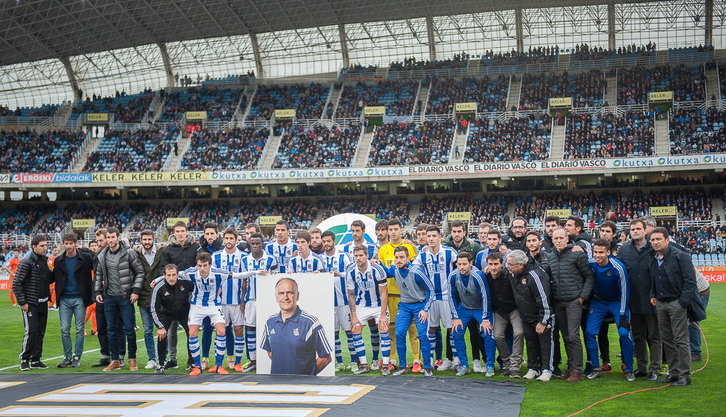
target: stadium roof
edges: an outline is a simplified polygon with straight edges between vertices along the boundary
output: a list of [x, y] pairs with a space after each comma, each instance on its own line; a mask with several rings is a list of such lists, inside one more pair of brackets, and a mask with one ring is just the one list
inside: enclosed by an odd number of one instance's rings
[[4, 65], [81, 55], [149, 44], [262, 33], [356, 23], [397, 20], [505, 10], [615, 3], [637, 3], [645, 0], [616, 1], [598, 0], [514, 0], [506, 2], [494, 0], [365, 0], [111, 0], [6, 0], [0, 12], [0, 65]]

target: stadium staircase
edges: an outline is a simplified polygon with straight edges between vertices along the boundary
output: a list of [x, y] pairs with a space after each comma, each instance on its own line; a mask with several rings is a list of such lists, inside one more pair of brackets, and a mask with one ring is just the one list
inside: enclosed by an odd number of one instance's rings
[[660, 119], [656, 118], [655, 123], [655, 156], [668, 156], [670, 153], [669, 124], [668, 116], [667, 116]]
[[723, 222], [723, 220], [726, 213], [724, 213], [724, 208], [723, 201], [721, 197], [715, 197], [711, 199], [712, 201], [712, 208], [711, 213], [714, 218], [717, 213]]
[[512, 76], [510, 86], [506, 107], [506, 111], [510, 110], [512, 106], [519, 107], [519, 103], [520, 99], [522, 84], [522, 77], [517, 77], [516, 74]]
[[[564, 155], [565, 140], [566, 132], [566, 126], [558, 126], [556, 119], [553, 118], [553, 123], [549, 154], [550, 154], [549, 160], [562, 160]], [[567, 117], [565, 120], [567, 124]]]
[[605, 78], [607, 85], [606, 89], [604, 93], [604, 102], [608, 103], [611, 106], [615, 106], [617, 102], [617, 75], [612, 77], [607, 77]]
[[[463, 134], [459, 134], [459, 129], [456, 127], [454, 127], [454, 135], [449, 155], [450, 155], [449, 162], [451, 164], [459, 164], [463, 162], [463, 158], [466, 150], [467, 137], [468, 138], [470, 126], [468, 126], [467, 131]], [[459, 150], [459, 155], [457, 158], [455, 150], [458, 146]]]
[[570, 54], [566, 53], [562, 54], [559, 54], [557, 58], [558, 60], [558, 71], [566, 71], [569, 69], [570, 63]]
[[147, 122], [151, 124], [155, 123], [157, 119], [161, 116], [165, 104], [165, 100], [161, 98], [161, 94], [157, 93], [152, 101], [151, 106], [152, 112], [153, 110], [153, 115], [146, 117]]
[[252, 104], [257, 90], [257, 86], [255, 86], [255, 88], [252, 93], [248, 98], [248, 104], [246, 109], [244, 109], [244, 112], [241, 117], [238, 117], [237, 120], [239, 120], [241, 125], [245, 123], [252, 107]]
[[139, 220], [146, 214], [144, 211], [140, 211], [132, 217], [126, 225], [121, 232], [124, 236], [130, 236], [131, 230], [135, 224], [137, 220]]
[[706, 70], [706, 85], [705, 96], [707, 100], [711, 100], [711, 95], [714, 94], [717, 100], [721, 99], [718, 72], [718, 70], [714, 68]]
[[[278, 153], [281, 142], [282, 135], [274, 136], [274, 129], [271, 129], [270, 137], [260, 159], [259, 169], [271, 169], [271, 168]], [[274, 115], [271, 119], [271, 126], [274, 126]]]
[[178, 150], [178, 154], [174, 156], [173, 148], [160, 171], [178, 172], [181, 168], [181, 163], [183, 156], [189, 148], [191, 143], [191, 139], [190, 136], [187, 136], [180, 132], [177, 138]]
[[[421, 102], [422, 103], [420, 115], [421, 116], [425, 115], [427, 109], [430, 93], [430, 84], [426, 86], [422, 85], [425, 83], [421, 83], [420, 85], [418, 94], [415, 103]], [[423, 121], [423, 117], [420, 117], [422, 123]], [[414, 109], [415, 111], [415, 106]]]
[[88, 157], [91, 153], [95, 151], [103, 138], [104, 137], [92, 137], [85, 146], [85, 147], [77, 154], [81, 156], [74, 162], [72, 167], [70, 168], [70, 172], [75, 173], [80, 173], [84, 167]]
[[[411, 223], [406, 227], [405, 226], [404, 230], [408, 230], [415, 231], [413, 227], [414, 223], [414, 220], [419, 216], [420, 212], [420, 202], [416, 202], [416, 204], [413, 203], [415, 202], [411, 202], [409, 210], [409, 218], [411, 219]], [[415, 236], [415, 233], [412, 235]]]
[[356, 168], [362, 168], [366, 166], [368, 159], [370, 151], [372, 140], [374, 136], [376, 129], [369, 133], [363, 130], [360, 141], [359, 145], [356, 151], [353, 167]]

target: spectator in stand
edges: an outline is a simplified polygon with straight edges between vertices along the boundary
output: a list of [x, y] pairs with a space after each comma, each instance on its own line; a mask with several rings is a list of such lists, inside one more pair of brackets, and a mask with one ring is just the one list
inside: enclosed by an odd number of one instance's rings
[[670, 125], [671, 154], [678, 155], [713, 153], [726, 153], [726, 127], [724, 123], [726, 119], [726, 111], [710, 107], [704, 111], [698, 108], [679, 108], [671, 109], [669, 113]]
[[564, 159], [578, 158], [605, 158], [643, 156], [654, 156], [655, 146], [654, 121], [652, 112], [636, 111], [629, 111], [618, 117], [609, 112], [598, 117], [588, 113], [573, 115], [568, 119]]
[[82, 172], [127, 172], [158, 171], [162, 169], [179, 134], [178, 127], [167, 130], [108, 131], [105, 135], [98, 149], [87, 156], [87, 160]]
[[258, 130], [251, 126], [241, 128], [235, 128], [217, 132], [205, 130], [193, 133], [190, 146], [182, 158], [181, 165], [181, 170], [201, 170], [205, 171], [218, 170], [244, 170], [256, 168], [265, 145], [269, 136], [269, 130], [265, 128]]
[[27, 131], [0, 131], [0, 172], [21, 173], [46, 173], [67, 171], [74, 160], [74, 156], [85, 139], [86, 134], [82, 132], [60, 131], [54, 131], [43, 133]]
[[[359, 82], [356, 84], [347, 84], [342, 92], [335, 115], [336, 118], [360, 118], [363, 107], [370, 106], [386, 106], [386, 115], [391, 116], [413, 116], [415, 98], [419, 87], [419, 81], [391, 81], [385, 80], [380, 81], [375, 84], [370, 84]], [[388, 100], [383, 96], [393, 96]]]

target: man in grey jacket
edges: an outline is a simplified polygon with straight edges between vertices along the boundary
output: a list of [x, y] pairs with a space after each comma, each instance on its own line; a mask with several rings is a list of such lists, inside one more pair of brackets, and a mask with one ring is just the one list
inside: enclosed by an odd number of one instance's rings
[[[136, 252], [124, 243], [119, 241], [119, 232], [117, 228], [112, 227], [107, 229], [107, 247], [98, 254], [94, 290], [96, 301], [103, 304], [108, 324], [107, 330], [111, 353], [111, 362], [103, 371], [111, 371], [120, 369], [119, 338], [123, 341], [124, 334], [128, 341], [129, 370], [134, 371], [138, 370], [136, 358], [137, 345], [134, 328], [135, 324], [133, 303], [137, 301], [144, 282], [144, 270]], [[123, 334], [119, 328], [119, 322], [123, 329]]]
[[563, 338], [568, 359], [568, 370], [560, 377], [570, 382], [582, 381], [583, 352], [580, 331], [580, 327], [582, 315], [582, 304], [588, 300], [592, 293], [594, 285], [594, 275], [584, 251], [572, 251], [573, 244], [568, 244], [568, 232], [562, 228], [557, 228], [552, 235], [552, 241], [555, 249], [547, 256], [551, 272], [552, 296], [554, 302], [556, 323], [559, 328]]

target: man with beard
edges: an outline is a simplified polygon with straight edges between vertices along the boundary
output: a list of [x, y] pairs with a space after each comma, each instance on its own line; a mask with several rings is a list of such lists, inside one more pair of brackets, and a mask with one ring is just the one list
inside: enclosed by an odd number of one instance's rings
[[322, 240], [322, 231], [318, 228], [314, 228], [309, 231], [311, 236], [310, 247], [311, 252], [316, 255], [321, 256], [325, 251], [323, 247]]
[[525, 237], [526, 231], [527, 233], [526, 220], [522, 217], [517, 217], [512, 220], [512, 225], [506, 234], [502, 235], [502, 243], [510, 250], [519, 250], [526, 251]]
[[152, 288], [150, 283], [160, 275], [159, 266], [161, 259], [161, 253], [166, 244], [158, 244], [154, 243], [154, 232], [150, 229], [145, 229], [140, 232], [140, 245], [134, 247], [144, 271], [144, 279], [143, 286], [140, 293], [138, 302], [144, 333], [144, 339], [149, 359], [144, 369], [153, 369], [157, 367], [158, 363], [154, 343], [154, 321], [152, 315], [151, 306]]
[[552, 237], [552, 232], [556, 229], [560, 227], [560, 220], [558, 216], [550, 215], [545, 218], [545, 234], [543, 238], [543, 247], [546, 252], [550, 252], [553, 250]]

